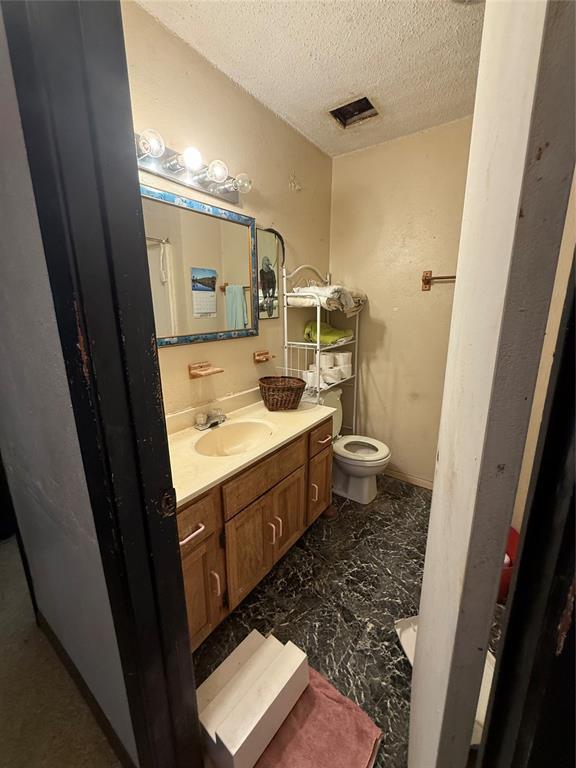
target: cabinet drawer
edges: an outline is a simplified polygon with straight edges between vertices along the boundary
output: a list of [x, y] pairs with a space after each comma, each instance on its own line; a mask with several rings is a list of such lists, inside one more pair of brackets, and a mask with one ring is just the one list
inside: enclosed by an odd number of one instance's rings
[[309, 435], [309, 456], [311, 458], [330, 445], [332, 440], [332, 417], [311, 431]]
[[224, 519], [228, 520], [294, 471], [305, 464], [307, 459], [307, 436], [304, 435], [260, 462], [257, 466], [247, 470], [232, 480], [223, 485]]
[[209, 493], [178, 512], [177, 519], [180, 549], [183, 554], [207, 539], [211, 534], [220, 529], [222, 524], [220, 494], [219, 488], [214, 488]]

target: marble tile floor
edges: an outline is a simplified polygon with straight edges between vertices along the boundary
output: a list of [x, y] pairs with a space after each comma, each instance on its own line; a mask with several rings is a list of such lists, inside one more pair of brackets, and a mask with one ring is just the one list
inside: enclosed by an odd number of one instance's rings
[[407, 750], [411, 667], [400, 646], [394, 628], [394, 620], [418, 613], [431, 492], [387, 477], [380, 477], [378, 497], [367, 507], [336, 497], [338, 516], [332, 520], [320, 518], [237, 609], [215, 631], [194, 654], [197, 684], [201, 683], [253, 628], [267, 635], [270, 631], [282, 642], [290, 640], [307, 652], [310, 664], [367, 712], [383, 730], [383, 739], [375, 768], [404, 768], [407, 763]]

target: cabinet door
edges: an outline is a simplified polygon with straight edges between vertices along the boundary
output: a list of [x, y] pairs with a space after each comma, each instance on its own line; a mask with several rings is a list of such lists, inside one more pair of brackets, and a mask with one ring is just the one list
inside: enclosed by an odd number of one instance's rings
[[196, 648], [207, 636], [226, 613], [225, 599], [226, 589], [226, 576], [224, 564], [224, 552], [220, 544], [218, 536], [213, 535], [206, 542], [186, 552], [182, 558], [182, 564], [189, 630], [192, 650]]
[[225, 526], [226, 536], [226, 559], [228, 578], [229, 606], [233, 609], [268, 572], [274, 562], [275, 528], [271, 520], [272, 514], [272, 494], [268, 493], [227, 522]]
[[309, 463], [308, 498], [308, 524], [311, 524], [320, 514], [326, 510], [331, 503], [332, 497], [332, 447], [328, 447], [313, 457]]
[[211, 605], [212, 629], [223, 620], [228, 613], [227, 575], [226, 570], [226, 554], [221, 537], [217, 535], [212, 543], [208, 548], [208, 573]]
[[301, 467], [276, 486], [272, 492], [273, 501], [271, 522], [274, 526], [275, 550], [275, 559], [282, 557], [298, 539], [306, 526], [306, 503], [305, 480], [305, 468]]

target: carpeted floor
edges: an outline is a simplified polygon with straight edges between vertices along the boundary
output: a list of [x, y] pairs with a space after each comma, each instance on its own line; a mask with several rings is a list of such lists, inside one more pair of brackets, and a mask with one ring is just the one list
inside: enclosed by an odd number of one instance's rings
[[0, 768], [116, 768], [120, 766], [105, 737], [70, 677], [43, 634], [36, 626], [16, 542], [14, 538], [0, 542]]

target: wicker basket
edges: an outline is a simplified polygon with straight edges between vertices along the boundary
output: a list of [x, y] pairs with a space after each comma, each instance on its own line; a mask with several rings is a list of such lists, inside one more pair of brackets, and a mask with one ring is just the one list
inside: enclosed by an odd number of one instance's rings
[[269, 411], [273, 411], [292, 410], [297, 409], [303, 394], [306, 385], [305, 381], [297, 377], [281, 376], [267, 376], [259, 379], [260, 390], [264, 403]]

